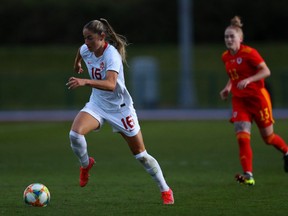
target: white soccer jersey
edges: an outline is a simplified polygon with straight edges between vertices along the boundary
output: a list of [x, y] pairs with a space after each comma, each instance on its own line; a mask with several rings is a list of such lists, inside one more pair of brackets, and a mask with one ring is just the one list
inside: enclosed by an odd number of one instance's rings
[[106, 79], [106, 72], [109, 70], [116, 71], [118, 74], [117, 82], [115, 90], [113, 92], [92, 88], [92, 92], [90, 98], [90, 102], [94, 103], [99, 107], [107, 111], [117, 111], [124, 106], [129, 106], [133, 104], [132, 99], [125, 85], [124, 72], [123, 68], [122, 59], [119, 53], [115, 47], [109, 44], [104, 51], [102, 56], [96, 57], [93, 52], [90, 52], [85, 44], [80, 47], [80, 53], [86, 65], [91, 79]]

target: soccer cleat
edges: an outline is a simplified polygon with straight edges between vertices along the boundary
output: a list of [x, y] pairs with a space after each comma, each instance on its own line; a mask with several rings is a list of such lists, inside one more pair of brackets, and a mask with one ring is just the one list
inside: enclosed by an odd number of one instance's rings
[[168, 204], [174, 204], [174, 201], [173, 192], [169, 187], [169, 190], [167, 191], [161, 192], [162, 200], [163, 200], [163, 204], [167, 205]]
[[284, 168], [285, 172], [288, 172], [288, 155], [286, 155], [283, 157], [284, 161]]
[[95, 162], [94, 158], [90, 157], [89, 160], [89, 164], [86, 168], [80, 167], [80, 186], [82, 187], [86, 186], [87, 182], [88, 184], [89, 176], [89, 171], [93, 166]]
[[255, 181], [253, 177], [250, 175], [246, 173], [242, 174], [244, 175], [238, 174], [236, 174], [235, 178], [238, 183], [250, 186], [254, 186], [255, 185]]

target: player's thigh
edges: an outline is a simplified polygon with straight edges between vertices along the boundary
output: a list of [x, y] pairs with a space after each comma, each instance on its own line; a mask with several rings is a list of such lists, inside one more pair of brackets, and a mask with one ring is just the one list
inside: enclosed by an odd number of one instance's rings
[[267, 137], [274, 133], [273, 124], [270, 125], [264, 128], [259, 128], [260, 133], [262, 137]]
[[91, 131], [99, 128], [100, 124], [98, 120], [93, 117], [93, 116], [86, 112], [80, 111], [75, 118], [73, 123], [71, 129], [72, 130], [80, 134], [84, 135]]
[[252, 110], [253, 114], [254, 121], [255, 121], [259, 128], [266, 128], [272, 125], [274, 122], [271, 103], [269, 98], [262, 96], [257, 100], [253, 101], [254, 104], [252, 105], [250, 109]]
[[232, 116], [230, 120], [230, 122], [234, 123], [237, 122], [252, 122], [252, 115], [249, 109], [249, 108], [246, 103], [242, 98], [238, 98], [236, 97], [232, 99], [232, 106], [233, 104], [232, 112]]

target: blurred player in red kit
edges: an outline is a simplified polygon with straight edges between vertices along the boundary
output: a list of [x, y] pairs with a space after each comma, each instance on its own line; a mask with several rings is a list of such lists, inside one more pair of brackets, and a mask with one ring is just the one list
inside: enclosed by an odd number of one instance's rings
[[266, 144], [271, 145], [283, 153], [284, 163], [284, 170], [288, 173], [288, 147], [284, 140], [278, 135], [274, 133], [273, 124], [272, 108], [270, 96], [264, 84], [264, 79], [270, 75], [270, 71], [265, 62], [258, 52], [258, 51], [253, 48], [243, 44], [243, 38], [242, 23], [240, 17], [236, 16], [231, 19], [230, 25], [225, 29], [224, 38], [227, 49], [222, 55], [222, 59], [224, 63], [229, 79], [225, 87], [220, 93], [221, 99], [226, 100], [231, 91], [232, 97], [232, 109], [233, 109], [231, 121], [234, 125], [237, 141], [238, 141], [240, 162], [243, 170], [243, 174], [237, 174], [235, 177], [237, 182], [247, 185], [254, 185], [255, 181], [253, 177], [253, 155], [250, 143], [251, 125], [253, 121], [256, 123], [262, 137]]

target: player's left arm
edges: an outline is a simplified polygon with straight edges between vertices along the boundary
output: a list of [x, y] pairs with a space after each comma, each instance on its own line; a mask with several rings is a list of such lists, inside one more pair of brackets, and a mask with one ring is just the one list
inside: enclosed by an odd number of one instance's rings
[[220, 96], [222, 100], [227, 100], [229, 94], [231, 90], [232, 86], [231, 80], [229, 79], [226, 85], [223, 90], [220, 91]]
[[265, 78], [270, 76], [271, 73], [269, 68], [268, 67], [265, 62], [261, 62], [257, 67], [258, 71], [257, 73], [245, 79], [244, 79], [237, 84], [237, 88], [242, 89], [246, 88], [249, 83], [258, 81]]
[[74, 89], [81, 86], [90, 86], [90, 87], [108, 91], [114, 91], [114, 90], [116, 87], [117, 82], [118, 74], [116, 71], [108, 70], [106, 73], [106, 78], [102, 80], [99, 80], [85, 79], [73, 77], [69, 78], [69, 79], [66, 85], [68, 86], [68, 89]]

